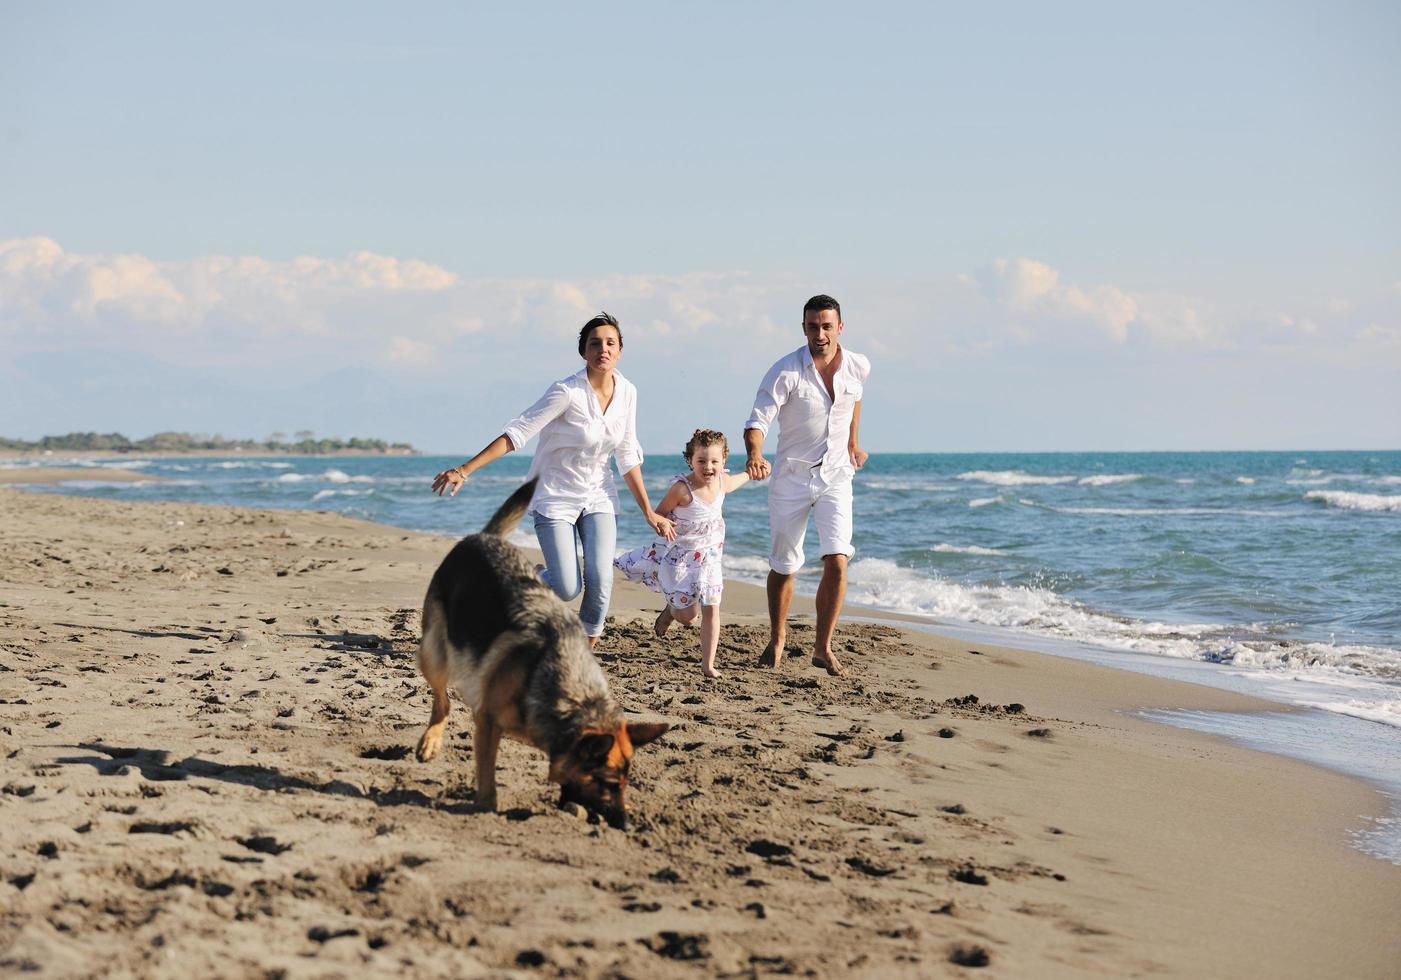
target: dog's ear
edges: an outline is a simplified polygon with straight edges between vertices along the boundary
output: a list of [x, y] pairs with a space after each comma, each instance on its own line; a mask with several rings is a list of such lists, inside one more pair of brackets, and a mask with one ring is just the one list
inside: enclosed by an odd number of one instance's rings
[[671, 728], [670, 723], [660, 722], [631, 722], [626, 725], [629, 740], [634, 748], [643, 746], [655, 740]]
[[572, 753], [584, 764], [590, 764], [601, 765], [605, 763], [616, 741], [614, 733], [609, 732], [589, 732], [582, 735], [575, 744]]

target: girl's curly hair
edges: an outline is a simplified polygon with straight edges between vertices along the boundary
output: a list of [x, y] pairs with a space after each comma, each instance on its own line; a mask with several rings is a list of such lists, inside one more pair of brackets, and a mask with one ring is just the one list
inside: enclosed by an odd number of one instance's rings
[[690, 466], [695, 450], [702, 447], [717, 445], [721, 446], [723, 457], [728, 458], [728, 445], [725, 435], [717, 430], [705, 429], [696, 429], [691, 438], [686, 444], [683, 453], [683, 457]]

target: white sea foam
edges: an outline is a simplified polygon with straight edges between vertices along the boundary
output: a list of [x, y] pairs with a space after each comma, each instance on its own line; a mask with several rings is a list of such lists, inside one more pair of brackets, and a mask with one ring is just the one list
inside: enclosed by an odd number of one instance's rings
[[1246, 476], [1239, 476], [1235, 478], [1235, 483], [1243, 485], [1252, 485], [1257, 482], [1254, 478]]
[[1132, 482], [1142, 479], [1142, 474], [1104, 474], [1078, 478], [1077, 484], [1087, 486], [1108, 486]]
[[770, 569], [769, 563], [766, 559], [758, 557], [730, 555], [726, 554], [723, 560], [724, 573], [748, 581], [763, 581]]
[[375, 493], [374, 487], [365, 490], [347, 489], [326, 489], [318, 491], [311, 499], [314, 502], [336, 496], [357, 497], [370, 495]]
[[859, 479], [861, 487], [867, 489], [889, 490], [944, 491], [951, 491], [960, 489], [954, 485], [927, 482], [917, 479], [872, 478], [863, 476]]
[[314, 480], [336, 484], [349, 483], [376, 483], [375, 477], [366, 476], [351, 476], [338, 469], [329, 469], [320, 474], [292, 473], [284, 473], [277, 477], [277, 482], [286, 483], [296, 483]]
[[1201, 508], [1126, 508], [1104, 507], [1056, 507], [1024, 499], [1021, 503], [1059, 513], [1122, 516], [1217, 516], [1226, 515], [1279, 518], [1286, 516], [1283, 512], [1256, 510]]
[[958, 475], [955, 479], [979, 482], [999, 486], [1048, 485], [1066, 484], [1077, 481], [1076, 476], [1045, 476], [1030, 474], [1020, 471], [970, 471]]
[[152, 461], [148, 460], [132, 460], [101, 464], [100, 468], [124, 470], [134, 470], [146, 468], [152, 465]]
[[1367, 494], [1344, 491], [1310, 491], [1305, 494], [1305, 498], [1322, 501], [1327, 507], [1348, 510], [1375, 512], [1401, 512], [1401, 495], [1387, 495]]
[[968, 506], [971, 508], [978, 508], [1002, 502], [1006, 499], [1000, 496], [985, 498], [978, 498], [970, 500]]
[[1000, 585], [970, 586], [920, 574], [884, 559], [858, 559], [848, 567], [848, 598], [852, 603], [936, 618], [1011, 629], [1142, 654], [1223, 664], [1251, 673], [1259, 671], [1278, 677], [1308, 677], [1311, 691], [1337, 691], [1337, 697], [1326, 700], [1328, 709], [1401, 726], [1401, 701], [1360, 702], [1357, 695], [1384, 685], [1388, 689], [1401, 675], [1401, 650], [1370, 646], [1239, 638], [1258, 629], [1207, 624], [1173, 624], [1129, 619], [1102, 614], [1046, 589]]
[[986, 556], [996, 556], [1005, 554], [1006, 552], [996, 549], [977, 546], [958, 546], [946, 543], [941, 543], [926, 549], [932, 552], [964, 554]]

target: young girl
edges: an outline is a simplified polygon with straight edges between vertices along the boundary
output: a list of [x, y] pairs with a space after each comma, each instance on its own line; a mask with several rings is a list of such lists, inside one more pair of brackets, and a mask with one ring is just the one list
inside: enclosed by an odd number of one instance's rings
[[644, 585], [665, 596], [666, 602], [653, 627], [660, 638], [674, 621], [687, 625], [694, 621], [699, 606], [701, 621], [702, 673], [709, 679], [721, 675], [714, 665], [719, 633], [719, 608], [723, 586], [721, 566], [726, 523], [721, 512], [725, 495], [749, 481], [748, 473], [728, 474], [723, 467], [729, 451], [724, 435], [716, 430], [697, 429], [686, 445], [683, 455], [692, 472], [679, 475], [658, 506], [657, 513], [672, 518], [675, 530], [674, 542], [661, 539], [617, 557], [615, 564], [628, 579]]

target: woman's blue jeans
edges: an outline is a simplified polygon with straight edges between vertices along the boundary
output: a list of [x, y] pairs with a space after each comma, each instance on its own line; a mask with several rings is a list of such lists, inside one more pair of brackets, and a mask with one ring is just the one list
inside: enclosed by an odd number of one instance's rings
[[[592, 638], [602, 634], [610, 600], [613, 580], [613, 561], [616, 549], [616, 515], [610, 512], [584, 514], [575, 521], [548, 518], [535, 514], [534, 526], [545, 563], [544, 580], [561, 599], [569, 602], [583, 592], [579, 616], [587, 635]], [[583, 544], [583, 565], [581, 570], [576, 539]]]

